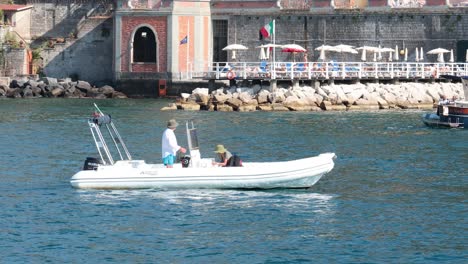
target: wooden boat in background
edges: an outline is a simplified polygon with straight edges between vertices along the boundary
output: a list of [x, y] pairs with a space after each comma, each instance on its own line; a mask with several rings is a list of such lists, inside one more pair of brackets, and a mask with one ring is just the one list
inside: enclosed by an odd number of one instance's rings
[[436, 113], [429, 113], [423, 114], [422, 119], [427, 126], [434, 127], [459, 128], [468, 128], [468, 77], [463, 77], [462, 79], [464, 95], [464, 100], [443, 100], [438, 103]]

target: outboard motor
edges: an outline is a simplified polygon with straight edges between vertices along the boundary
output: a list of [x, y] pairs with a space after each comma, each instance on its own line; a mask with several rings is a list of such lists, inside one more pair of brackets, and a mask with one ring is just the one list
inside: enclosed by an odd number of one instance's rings
[[99, 165], [102, 164], [101, 160], [96, 158], [91, 157], [87, 157], [84, 163], [83, 170], [96, 170]]
[[190, 163], [190, 158], [191, 160], [190, 156], [186, 155], [180, 159], [181, 161], [182, 167], [184, 168], [188, 168]]

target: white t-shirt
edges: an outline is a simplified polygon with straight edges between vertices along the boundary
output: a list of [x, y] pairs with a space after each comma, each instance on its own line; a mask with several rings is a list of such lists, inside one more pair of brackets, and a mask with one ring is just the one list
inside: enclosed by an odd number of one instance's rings
[[168, 128], [163, 132], [162, 139], [162, 158], [164, 158], [169, 155], [171, 154], [175, 156], [177, 151], [181, 148], [178, 144], [177, 141], [176, 137], [173, 130], [169, 128]]

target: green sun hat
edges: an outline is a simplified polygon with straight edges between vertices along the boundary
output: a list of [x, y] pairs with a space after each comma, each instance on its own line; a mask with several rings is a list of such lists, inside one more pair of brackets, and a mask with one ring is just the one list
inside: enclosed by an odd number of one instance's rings
[[214, 151], [214, 152], [219, 153], [224, 153], [228, 150], [222, 145], [217, 145]]

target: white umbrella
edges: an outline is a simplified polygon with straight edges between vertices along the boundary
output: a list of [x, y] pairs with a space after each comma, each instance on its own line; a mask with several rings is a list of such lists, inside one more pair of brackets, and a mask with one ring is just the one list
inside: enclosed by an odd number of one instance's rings
[[407, 61], [408, 59], [408, 50], [406, 47], [405, 49], [404, 53], [405, 51], [404, 57], [404, 61]]
[[454, 58], [453, 49], [451, 49], [450, 52], [450, 57], [449, 62], [453, 63], [454, 62]]
[[[325, 56], [325, 50], [322, 49], [320, 52], [319, 60], [325, 61], [326, 57]], [[468, 59], [468, 54], [467, 57]]]
[[320, 60], [324, 61], [326, 59], [325, 52], [328, 51], [334, 51], [335, 49], [334, 47], [327, 45], [322, 45], [318, 47], [314, 50], [320, 51], [320, 55], [319, 60]]
[[366, 50], [364, 49], [363, 48], [362, 53], [361, 60], [364, 61], [366, 61]]
[[419, 60], [419, 50], [417, 47], [415, 50], [415, 61], [418, 62]]
[[437, 62], [443, 63], [444, 62], [444, 58], [443, 53], [439, 53], [437, 58]]
[[398, 45], [396, 45], [395, 48], [395, 60], [398, 61], [399, 59], [399, 52]]
[[391, 48], [381, 48], [380, 51], [383, 52], [394, 52], [395, 50]]
[[270, 53], [271, 49], [279, 47], [283, 46], [282, 45], [269, 43], [267, 44], [265, 44], [258, 47], [260, 48], [264, 48], [266, 49], [265, 53], [266, 55], [266, 59], [269, 59], [270, 55]]
[[392, 61], [393, 58], [392, 57], [393, 54], [392, 54], [395, 50], [391, 48], [387, 48], [383, 47], [385, 48], [380, 48], [379, 51], [382, 52], [389, 52], [389, 56], [388, 61]]
[[341, 44], [339, 45], [333, 46], [333, 50], [330, 51], [334, 51], [339, 52], [344, 52], [348, 53], [357, 54], [358, 52], [350, 45]]
[[421, 47], [420, 50], [420, 56], [419, 60], [422, 61], [424, 60], [424, 56], [423, 47]]
[[378, 47], [379, 51], [378, 49], [378, 54], [377, 58], [380, 62], [382, 59], [382, 50], [380, 44]]
[[432, 50], [431, 50], [426, 53], [429, 54], [438, 54], [451, 52], [449, 50], [441, 48], [437, 48]]
[[265, 52], [265, 50], [262, 46], [260, 49], [260, 53], [259, 58], [260, 60], [264, 60], [267, 59]]
[[376, 53], [379, 52], [380, 49], [377, 47], [367, 46], [364, 46], [356, 48], [356, 50], [362, 50], [363, 54], [361, 57], [361, 60], [365, 61], [366, 59], [366, 55], [364, 54], [368, 51], [373, 52], [374, 54], [374, 61], [376, 61], [377, 60]]
[[438, 55], [437, 60], [437, 62], [443, 63], [444, 62], [444, 58], [443, 54], [446, 53], [450, 52], [451, 51], [441, 48], [436, 48], [438, 49], [434, 49], [427, 52], [427, 54], [436, 54]]
[[364, 46], [356, 48], [356, 50], [364, 50], [374, 52], [378, 52], [380, 49], [377, 47], [367, 46]]
[[315, 49], [315, 50], [320, 51], [324, 50], [325, 51], [334, 51], [335, 49], [335, 47], [327, 45], [322, 45], [316, 48]]
[[245, 46], [240, 44], [231, 44], [227, 46], [222, 49], [223, 50], [228, 50], [232, 51], [232, 58], [233, 60], [236, 59], [236, 50], [245, 50], [249, 49]]

